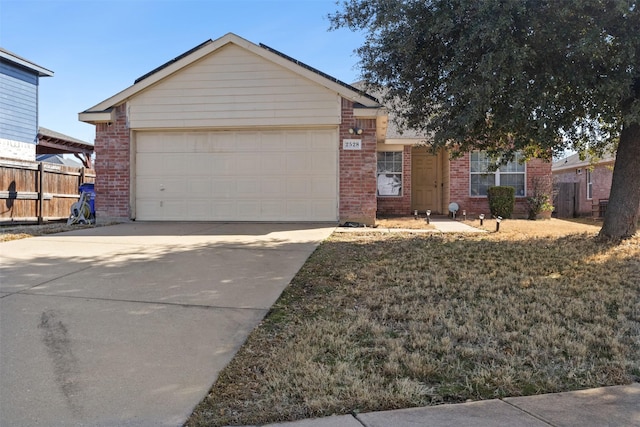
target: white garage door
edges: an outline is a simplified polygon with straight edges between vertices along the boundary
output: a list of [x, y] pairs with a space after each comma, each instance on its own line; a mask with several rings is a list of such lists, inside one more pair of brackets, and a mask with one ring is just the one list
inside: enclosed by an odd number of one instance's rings
[[232, 221], [337, 221], [338, 189], [337, 165], [338, 159], [338, 138], [336, 129], [316, 130], [181, 132], [139, 132], [136, 136], [136, 175], [135, 179], [136, 203], [136, 219], [143, 220]]

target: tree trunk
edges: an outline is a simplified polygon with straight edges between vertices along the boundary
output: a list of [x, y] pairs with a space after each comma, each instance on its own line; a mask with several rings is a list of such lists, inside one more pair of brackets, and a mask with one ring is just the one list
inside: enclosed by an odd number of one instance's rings
[[603, 225], [599, 237], [610, 239], [622, 239], [632, 237], [636, 232], [640, 208], [640, 123], [632, 123], [631, 125], [623, 127], [617, 151], [612, 180], [612, 185]]

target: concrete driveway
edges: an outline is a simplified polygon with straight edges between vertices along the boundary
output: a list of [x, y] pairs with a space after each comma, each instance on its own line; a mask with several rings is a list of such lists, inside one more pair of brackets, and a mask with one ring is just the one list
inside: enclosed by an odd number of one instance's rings
[[330, 235], [335, 228], [321, 224], [141, 223], [137, 222], [0, 243], [0, 424], [10, 426], [180, 426], [207, 392], [221, 370], [229, 361], [318, 244]]

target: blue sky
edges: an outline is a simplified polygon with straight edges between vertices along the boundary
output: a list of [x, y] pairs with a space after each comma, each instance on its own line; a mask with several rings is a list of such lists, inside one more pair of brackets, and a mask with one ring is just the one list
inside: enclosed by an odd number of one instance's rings
[[364, 35], [343, 30], [329, 32], [328, 14], [337, 11], [336, 0], [37, 0], [0, 0], [0, 46], [54, 72], [54, 77], [41, 78], [39, 95], [40, 107], [40, 125], [91, 143], [95, 137], [94, 126], [79, 122], [76, 115], [133, 84], [135, 79], [208, 39], [215, 39], [232, 32], [256, 44], [263, 43], [348, 83], [358, 80], [357, 57], [352, 52], [364, 42]]

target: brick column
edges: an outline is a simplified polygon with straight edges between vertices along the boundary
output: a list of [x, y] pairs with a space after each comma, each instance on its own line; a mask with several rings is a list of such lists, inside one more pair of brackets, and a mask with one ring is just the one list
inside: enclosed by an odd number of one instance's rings
[[[342, 98], [342, 122], [340, 126], [339, 151], [339, 196], [340, 200], [339, 213], [340, 222], [353, 221], [371, 225], [375, 224], [377, 206], [376, 193], [376, 119], [356, 119], [353, 114], [353, 102]], [[362, 141], [361, 150], [343, 150], [343, 139], [358, 139]], [[348, 130], [357, 126], [363, 130], [362, 135], [351, 135]]]
[[130, 217], [130, 132], [128, 126], [126, 114], [126, 104], [115, 107], [116, 120], [112, 123], [100, 123], [96, 125], [96, 133], [95, 146], [96, 160], [95, 164], [96, 176], [95, 190], [96, 194], [95, 206], [97, 220], [101, 222], [116, 221], [128, 221]]

